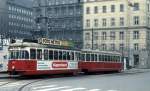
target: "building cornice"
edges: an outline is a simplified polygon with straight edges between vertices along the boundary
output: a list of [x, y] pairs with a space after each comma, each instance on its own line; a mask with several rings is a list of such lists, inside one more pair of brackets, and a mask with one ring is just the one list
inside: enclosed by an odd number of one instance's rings
[[98, 30], [116, 30], [117, 29], [118, 30], [123, 29], [121, 30], [134, 29], [144, 29], [142, 28], [146, 29], [150, 29], [150, 27], [146, 26], [135, 26], [133, 27], [119, 27], [111, 28], [113, 27], [101, 28], [92, 28], [82, 29], [85, 31]]

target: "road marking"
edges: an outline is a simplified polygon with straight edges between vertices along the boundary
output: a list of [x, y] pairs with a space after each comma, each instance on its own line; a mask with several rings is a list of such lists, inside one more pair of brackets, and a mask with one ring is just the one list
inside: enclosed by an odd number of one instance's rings
[[47, 86], [42, 86], [34, 87], [31, 89], [35, 90], [38, 89], [49, 88], [57, 86], [58, 85], [49, 85]]
[[0, 86], [1, 85], [5, 83], [8, 83], [6, 82], [0, 82]]
[[106, 90], [109, 91], [119, 91], [117, 90]]
[[38, 90], [35, 91], [50, 91], [54, 90], [55, 91], [60, 89], [69, 88], [69, 86], [65, 86], [61, 87], [49, 88]]
[[90, 89], [92, 90], [87, 90], [90, 91], [101, 91], [101, 89]]
[[19, 85], [23, 84], [21, 82], [18, 82], [14, 83], [9, 83], [2, 87], [8, 87], [9, 86], [10, 87]]
[[87, 89], [85, 88], [72, 88], [72, 89], [60, 90], [61, 91], [71, 91], [80, 90]]

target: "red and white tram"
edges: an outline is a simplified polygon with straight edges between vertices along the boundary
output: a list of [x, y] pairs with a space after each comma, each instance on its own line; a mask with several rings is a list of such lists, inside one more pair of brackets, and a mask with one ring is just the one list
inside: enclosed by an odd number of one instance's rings
[[105, 71], [119, 71], [119, 73], [122, 69], [121, 55], [120, 53], [110, 52], [89, 51], [83, 50], [78, 50], [67, 48], [60, 48], [52, 46], [37, 43], [25, 42], [22, 42], [18, 43], [14, 43], [9, 46], [9, 51], [10, 59], [8, 65], [8, 72], [11, 74], [16, 75], [37, 75], [52, 74], [56, 74], [69, 73], [76, 74], [81, 71], [86, 73], [86, 72]]
[[91, 72], [95, 72], [99, 71], [97, 72], [104, 71], [102, 72], [107, 71], [121, 72], [121, 71], [123, 67], [123, 65], [121, 59], [121, 54], [117, 52], [96, 51], [90, 50], [91, 51], [87, 50], [83, 50], [82, 49], [81, 54], [80, 60], [78, 66], [80, 70], [81, 68], [81, 71], [86, 73]]

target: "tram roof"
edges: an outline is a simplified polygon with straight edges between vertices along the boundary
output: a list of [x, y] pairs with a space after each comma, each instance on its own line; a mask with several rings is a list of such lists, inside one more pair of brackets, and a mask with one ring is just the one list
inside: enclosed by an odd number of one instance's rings
[[42, 48], [48, 48], [61, 49], [74, 50], [78, 50], [80, 49], [69, 47], [61, 46], [51, 45], [47, 45], [36, 43], [27, 42], [23, 42], [21, 43], [13, 43], [8, 46], [11, 47], [29, 47]]
[[97, 53], [108, 54], [112, 54], [121, 55], [121, 53], [116, 51], [105, 51], [95, 50], [83, 49], [80, 51], [87, 53], [85, 52], [92, 53]]

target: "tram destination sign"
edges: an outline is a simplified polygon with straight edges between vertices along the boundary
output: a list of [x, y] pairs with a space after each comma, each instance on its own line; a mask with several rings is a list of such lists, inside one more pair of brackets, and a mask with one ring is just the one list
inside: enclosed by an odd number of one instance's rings
[[38, 43], [48, 45], [61, 45], [61, 41], [57, 40], [55, 40], [44, 38], [39, 38], [38, 41]]
[[39, 38], [38, 41], [39, 44], [50, 45], [63, 46], [70, 47], [74, 47], [74, 43], [71, 41], [60, 40], [56, 40], [44, 38]]

